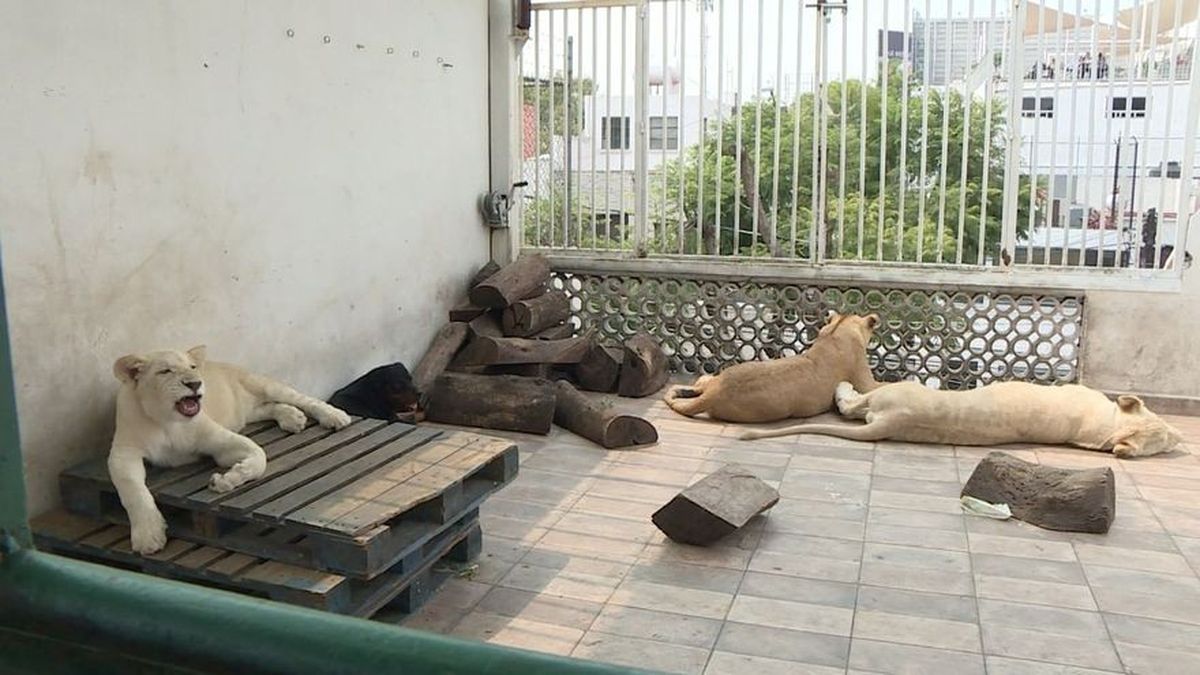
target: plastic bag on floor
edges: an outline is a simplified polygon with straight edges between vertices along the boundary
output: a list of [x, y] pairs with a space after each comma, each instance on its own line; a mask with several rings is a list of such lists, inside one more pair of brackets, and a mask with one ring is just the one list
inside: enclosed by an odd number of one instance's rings
[[992, 518], [999, 520], [1006, 520], [1012, 517], [1011, 510], [1007, 504], [993, 504], [964, 494], [960, 499], [961, 509], [969, 515]]

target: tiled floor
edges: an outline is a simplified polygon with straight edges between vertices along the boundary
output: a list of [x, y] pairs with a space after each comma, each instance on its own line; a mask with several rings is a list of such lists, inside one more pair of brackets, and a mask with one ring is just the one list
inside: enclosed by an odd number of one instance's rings
[[[1021, 458], [1062, 467], [1112, 466], [1118, 482], [1117, 520], [1106, 536], [1050, 532], [1015, 521], [1002, 522], [961, 515], [956, 496], [985, 449], [846, 441], [814, 436], [755, 441], [737, 441], [733, 427], [681, 418], [653, 399], [620, 402], [656, 421], [662, 442], [646, 449], [607, 451], [558, 429], [549, 437], [519, 436], [522, 468], [518, 479], [487, 502], [483, 517], [485, 545], [477, 567], [452, 580], [421, 612], [405, 622], [410, 627], [553, 653], [680, 673], [824, 674], [877, 672], [970, 674], [1200, 673], [1200, 458], [1200, 418], [1172, 418], [1193, 444], [1187, 453], [1123, 462], [1105, 454], [1065, 448], [1008, 447]], [[775, 508], [717, 547], [705, 549], [673, 544], [650, 523], [650, 513], [685, 486], [726, 462], [739, 462], [779, 488], [782, 498]]]

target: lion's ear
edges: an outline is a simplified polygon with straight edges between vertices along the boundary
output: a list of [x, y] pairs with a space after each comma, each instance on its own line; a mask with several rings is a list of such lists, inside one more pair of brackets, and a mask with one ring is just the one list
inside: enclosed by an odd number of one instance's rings
[[831, 309], [832, 310], [828, 310], [826, 317], [826, 324], [831, 324], [835, 322], [841, 315], [836, 311]]
[[1130, 395], [1122, 395], [1117, 397], [1117, 404], [1123, 412], [1130, 413], [1136, 412], [1142, 408], [1144, 404], [1141, 399], [1136, 396]]
[[188, 356], [190, 357], [197, 367], [202, 366], [206, 359], [206, 345], [200, 345], [192, 348], [187, 351]]
[[142, 357], [135, 355], [125, 355], [116, 360], [113, 366], [113, 372], [116, 378], [122, 382], [126, 382], [130, 383], [135, 382], [145, 366], [146, 362]]
[[864, 317], [866, 321], [867, 326], [871, 329], [875, 329], [879, 325], [880, 321], [880, 316], [876, 313], [871, 313]]

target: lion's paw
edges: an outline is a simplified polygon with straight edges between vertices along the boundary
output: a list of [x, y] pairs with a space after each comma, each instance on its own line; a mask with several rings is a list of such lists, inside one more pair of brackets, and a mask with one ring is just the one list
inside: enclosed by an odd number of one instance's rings
[[338, 430], [347, 426], [351, 423], [351, 419], [349, 415], [343, 411], [335, 407], [329, 406], [328, 410], [322, 412], [322, 414], [315, 416], [320, 425], [331, 429]]
[[226, 474], [218, 473], [212, 474], [209, 484], [209, 488], [214, 491], [220, 493], [228, 492], [240, 486], [244, 481], [240, 480], [237, 476], [231, 476], [232, 471]]
[[160, 513], [155, 512], [152, 516], [131, 527], [131, 548], [140, 555], [148, 555], [161, 551], [167, 542], [166, 523]]
[[275, 420], [281, 429], [294, 434], [303, 431], [307, 424], [307, 417], [300, 409], [290, 406], [277, 408], [275, 416]]

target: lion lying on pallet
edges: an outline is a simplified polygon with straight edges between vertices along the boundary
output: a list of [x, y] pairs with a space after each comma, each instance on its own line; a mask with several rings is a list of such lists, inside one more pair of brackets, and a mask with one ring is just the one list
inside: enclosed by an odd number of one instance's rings
[[195, 347], [187, 352], [159, 351], [142, 356], [128, 355], [116, 360], [113, 370], [121, 385], [118, 395], [116, 429], [108, 460], [109, 474], [130, 520], [131, 548], [142, 555], [158, 551], [166, 544], [166, 524], [145, 482], [146, 473], [143, 461], [160, 466], [178, 466], [209, 456], [225, 471], [212, 474], [210, 488], [223, 493], [263, 476], [267, 455], [253, 440], [234, 432], [253, 421], [275, 420], [282, 429], [295, 433], [304, 429], [307, 423], [306, 413], [328, 428], [339, 429], [351, 423], [344, 411], [302, 394], [276, 381], [227, 364], [205, 361], [205, 347]]
[[866, 347], [880, 318], [874, 314], [864, 316], [832, 314], [811, 347], [802, 354], [786, 358], [737, 364], [716, 375], [701, 376], [694, 384], [671, 387], [665, 397], [666, 404], [677, 412], [690, 418], [705, 412], [713, 419], [729, 422], [764, 423], [799, 417], [808, 417], [828, 411], [832, 407], [835, 388], [839, 382], [848, 380], [861, 390], [868, 391], [877, 386], [867, 362]]
[[798, 434], [820, 434], [862, 441], [895, 440], [909, 442], [981, 446], [1015, 443], [1063, 444], [1111, 452], [1122, 459], [1170, 452], [1182, 442], [1181, 434], [1148, 410], [1137, 396], [1121, 395], [1115, 403], [1099, 392], [1080, 385], [1048, 386], [1019, 382], [996, 383], [968, 391], [936, 391], [914, 382], [902, 382], [885, 385], [861, 395], [850, 382], [839, 383], [835, 401], [842, 415], [867, 421], [865, 425], [801, 424], [775, 430], [745, 431], [740, 438], [751, 439]]

